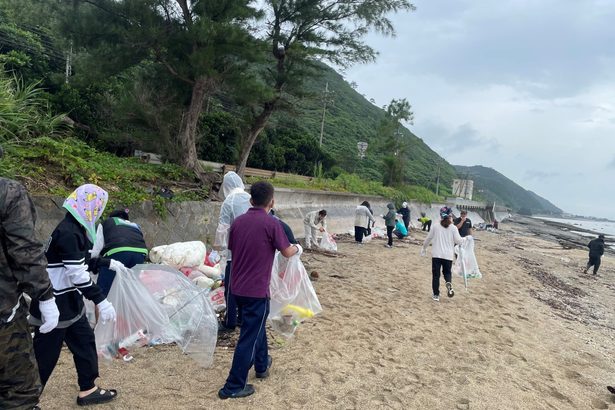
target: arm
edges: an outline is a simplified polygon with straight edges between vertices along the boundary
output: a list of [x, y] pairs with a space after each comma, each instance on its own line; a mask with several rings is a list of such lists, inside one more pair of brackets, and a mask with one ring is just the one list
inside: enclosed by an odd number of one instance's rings
[[459, 218], [459, 222], [454, 224], [456, 225], [454, 226], [456, 226], [458, 230], [462, 227], [465, 221], [465, 219], [461, 218]]
[[91, 279], [88, 269], [87, 264], [85, 263], [87, 251], [80, 242], [76, 234], [72, 234], [57, 238], [59, 251], [66, 273], [69, 277], [72, 283], [85, 297], [93, 302], [97, 305], [105, 299], [105, 297], [100, 289]]
[[422, 246], [423, 251], [426, 250], [426, 249], [431, 242], [434, 236], [435, 229], [431, 229], [428, 234], [424, 242], [423, 247]]
[[35, 240], [34, 228], [36, 216], [36, 212], [33, 204], [24, 187], [17, 183], [9, 185], [5, 203], [5, 211], [0, 221], [0, 231], [4, 231], [6, 239], [6, 254], [11, 258], [8, 262], [21, 288], [26, 293], [34, 300], [46, 301], [54, 296], [46, 268], [47, 262], [44, 253], [43, 245]]
[[231, 225], [232, 213], [231, 205], [226, 201], [225, 201], [222, 206], [220, 211], [219, 222], [216, 230], [213, 248], [219, 251], [226, 250], [228, 245], [229, 233]]
[[284, 249], [280, 251], [283, 256], [287, 258], [289, 258], [293, 256], [299, 252], [299, 245], [295, 244], [296, 245], [291, 245]]
[[454, 242], [456, 245], [460, 245], [463, 241], [463, 238], [461, 237], [457, 228], [456, 227], [453, 231]]

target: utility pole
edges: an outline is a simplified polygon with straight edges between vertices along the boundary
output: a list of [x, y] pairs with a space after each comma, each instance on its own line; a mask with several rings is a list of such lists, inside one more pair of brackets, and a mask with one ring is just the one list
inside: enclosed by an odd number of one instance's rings
[[324, 131], [324, 124], [325, 120], [326, 110], [328, 99], [328, 92], [329, 94], [328, 86], [328, 82], [326, 82], [323, 101], [323, 110], [321, 124], [319, 147], [323, 147], [322, 146]]
[[69, 51], [68, 51], [66, 56], [65, 77], [65, 83], [69, 83], [69, 78], [72, 74], [72, 41], [71, 39]]
[[440, 173], [440, 165], [438, 165], [437, 172], [437, 177], [436, 192], [437, 197], [439, 193]]

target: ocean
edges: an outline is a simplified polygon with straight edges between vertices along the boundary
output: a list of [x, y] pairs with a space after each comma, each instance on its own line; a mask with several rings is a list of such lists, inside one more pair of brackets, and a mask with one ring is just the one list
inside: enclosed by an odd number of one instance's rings
[[551, 217], [535, 217], [538, 219], [548, 220], [569, 225], [571, 226], [571, 231], [587, 237], [595, 237], [595, 235], [588, 233], [575, 231], [574, 227], [590, 230], [594, 232], [603, 233], [608, 244], [611, 248], [615, 249], [615, 245], [610, 244], [615, 241], [615, 222], [609, 222], [589, 220], [579, 219], [549, 218]]

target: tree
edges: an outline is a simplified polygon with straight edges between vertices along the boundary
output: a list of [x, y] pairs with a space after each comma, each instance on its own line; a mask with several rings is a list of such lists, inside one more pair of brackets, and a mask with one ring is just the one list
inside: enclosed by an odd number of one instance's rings
[[270, 67], [262, 72], [262, 78], [266, 88], [260, 97], [255, 99], [249, 112], [249, 125], [245, 130], [238, 162], [238, 174], [243, 175], [253, 145], [275, 111], [289, 104], [289, 97], [299, 95], [302, 91], [303, 80], [314, 75], [318, 72], [317, 62], [326, 61], [344, 67], [357, 63], [367, 63], [375, 60], [377, 52], [364, 42], [365, 35], [371, 30], [387, 35], [393, 36], [395, 32], [392, 23], [387, 16], [390, 12], [409, 11], [414, 10], [414, 6], [407, 0], [267, 0], [265, 8], [266, 20], [266, 39], [270, 52]]
[[414, 116], [409, 102], [404, 98], [399, 100], [393, 99], [389, 105], [384, 105], [385, 116], [381, 122], [379, 130], [379, 136], [383, 137], [382, 144], [382, 149], [385, 155], [383, 159], [384, 172], [383, 173], [383, 183], [386, 185], [398, 185], [403, 182], [405, 165], [410, 149], [408, 141], [402, 130], [402, 121], [413, 123]]
[[149, 60], [159, 65], [176, 84], [178, 102], [183, 108], [175, 137], [180, 148], [182, 165], [200, 174], [202, 169], [197, 156], [198, 125], [205, 98], [218, 90], [227, 78], [238, 75], [250, 60], [246, 57], [253, 53], [255, 40], [250, 36], [247, 23], [259, 14], [250, 6], [251, 0], [220, 0], [214, 1], [195, 0], [76, 0], [79, 10], [66, 26], [80, 46], [89, 47], [90, 55], [107, 75], [114, 75]]

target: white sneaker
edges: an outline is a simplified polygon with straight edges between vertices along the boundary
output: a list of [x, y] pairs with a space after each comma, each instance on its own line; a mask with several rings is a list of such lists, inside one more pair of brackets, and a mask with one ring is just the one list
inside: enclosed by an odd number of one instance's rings
[[437, 302], [441, 301], [440, 300], [440, 299], [439, 295], [432, 295], [432, 299]]
[[450, 282], [446, 282], [447, 294], [448, 297], [451, 298], [454, 296], [454, 290], [452, 288], [452, 284]]
[[387, 247], [385, 248], [392, 248], [392, 246], [387, 244], [383, 246]]

